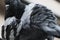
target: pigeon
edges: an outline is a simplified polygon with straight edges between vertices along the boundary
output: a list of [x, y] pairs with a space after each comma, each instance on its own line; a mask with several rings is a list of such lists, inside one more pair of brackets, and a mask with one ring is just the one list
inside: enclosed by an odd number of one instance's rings
[[5, 21], [2, 27], [2, 39], [5, 40], [47, 40], [45, 39], [50, 40], [54, 40], [54, 37], [60, 38], [60, 28], [58, 24], [57, 23], [57, 19], [51, 10], [50, 10], [46, 7], [40, 4], [32, 3], [25, 4], [25, 2], [23, 3], [22, 4], [21, 0], [6, 0], [6, 5], [5, 3], [6, 10], [5, 17]]

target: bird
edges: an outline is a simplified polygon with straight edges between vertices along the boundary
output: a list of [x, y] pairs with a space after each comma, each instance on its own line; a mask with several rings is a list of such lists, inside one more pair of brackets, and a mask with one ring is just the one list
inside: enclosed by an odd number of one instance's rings
[[[54, 37], [60, 38], [60, 28], [59, 25], [57, 24], [57, 19], [53, 13], [53, 12], [46, 7], [40, 4], [36, 4], [36, 3], [28, 3], [28, 2], [27, 3], [25, 2], [25, 0], [24, 0], [24, 3], [22, 3], [23, 0], [22, 1], [21, 0], [6, 0], [6, 2], [5, 2], [5, 8], [6, 8], [5, 19], [4, 20], [6, 21], [4, 23], [2, 27], [2, 40], [44, 40], [47, 39], [47, 40], [54, 40]], [[25, 3], [26, 3], [26, 4]]]

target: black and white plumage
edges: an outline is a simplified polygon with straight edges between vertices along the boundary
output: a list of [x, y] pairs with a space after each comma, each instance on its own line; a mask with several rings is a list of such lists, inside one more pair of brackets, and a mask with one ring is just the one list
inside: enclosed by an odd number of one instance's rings
[[2, 28], [2, 36], [3, 40], [43, 40], [48, 39], [49, 40], [53, 40], [53, 37], [60, 37], [60, 27], [58, 26], [56, 20], [57, 22], [56, 18], [52, 12], [44, 6], [43, 6], [39, 4], [31, 3], [27, 5], [23, 3], [19, 0], [6, 0], [9, 2], [6, 2], [6, 6], [7, 8], [6, 9], [5, 22]]

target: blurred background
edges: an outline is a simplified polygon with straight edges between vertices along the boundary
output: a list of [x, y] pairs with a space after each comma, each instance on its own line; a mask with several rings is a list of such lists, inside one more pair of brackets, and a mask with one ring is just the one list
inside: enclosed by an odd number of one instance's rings
[[[60, 0], [27, 0], [25, 1], [31, 2], [38, 3], [45, 6], [49, 9], [52, 10], [53, 13], [57, 16], [58, 20], [57, 21], [60, 26]], [[0, 39], [1, 37], [1, 27], [4, 23], [4, 19], [5, 9], [5, 2], [4, 4], [5, 0], [0, 0]], [[54, 39], [56, 40], [60, 40], [60, 39], [56, 38]]]

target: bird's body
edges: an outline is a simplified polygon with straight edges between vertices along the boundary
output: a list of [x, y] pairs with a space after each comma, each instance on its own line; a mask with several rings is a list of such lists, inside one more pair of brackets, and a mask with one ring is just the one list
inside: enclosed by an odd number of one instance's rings
[[[45, 39], [52, 40], [51, 38], [53, 38], [53, 37], [60, 37], [60, 34], [59, 34], [60, 33], [60, 27], [57, 26], [57, 22], [56, 22], [57, 20], [56, 20], [56, 17], [54, 15], [53, 12], [50, 11], [48, 8], [46, 8], [46, 7], [39, 4], [31, 3], [27, 5], [22, 3], [20, 3], [20, 1], [19, 0], [13, 0], [12, 2], [10, 1], [10, 3], [7, 3], [9, 5], [8, 8], [6, 8], [6, 16], [5, 16], [5, 23], [4, 23], [3, 27], [2, 27], [3, 29], [2, 29], [2, 36], [4, 40], [45, 40]], [[15, 5], [16, 4], [16, 5]], [[50, 39], [49, 39], [50, 38]]]

